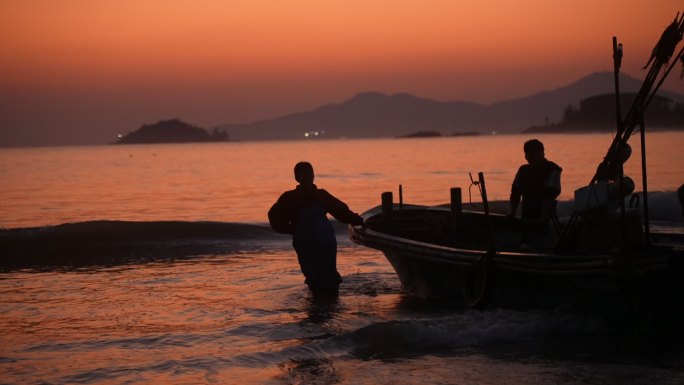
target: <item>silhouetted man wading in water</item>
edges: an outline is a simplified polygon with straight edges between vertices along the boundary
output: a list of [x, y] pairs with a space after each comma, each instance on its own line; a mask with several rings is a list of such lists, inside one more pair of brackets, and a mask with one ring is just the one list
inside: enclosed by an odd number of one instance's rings
[[298, 162], [294, 169], [295, 180], [300, 184], [295, 189], [283, 193], [269, 211], [268, 215], [271, 226], [276, 232], [292, 234], [294, 248], [297, 254], [301, 270], [305, 277], [305, 282], [314, 294], [337, 294], [338, 287], [342, 280], [336, 269], [336, 258], [337, 244], [334, 230], [326, 215], [328, 212], [340, 222], [356, 225], [362, 224], [363, 220], [359, 215], [349, 210], [347, 205], [323, 189], [318, 189], [314, 182], [314, 171], [312, 165], [307, 162]]

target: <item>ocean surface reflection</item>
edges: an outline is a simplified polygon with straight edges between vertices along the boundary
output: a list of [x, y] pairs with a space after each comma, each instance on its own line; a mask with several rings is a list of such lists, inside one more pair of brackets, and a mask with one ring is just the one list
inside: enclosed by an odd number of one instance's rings
[[666, 384], [682, 383], [684, 355], [679, 340], [652, 337], [618, 336], [600, 318], [562, 307], [548, 310], [511, 310], [463, 311], [448, 301], [411, 297], [402, 293], [392, 268], [379, 253], [342, 241], [338, 267], [345, 279], [338, 300], [322, 300], [312, 297], [303, 283], [295, 258], [284, 244], [280, 251], [204, 256], [180, 260], [46, 271], [24, 270], [0, 274], [0, 330], [4, 331], [0, 351], [0, 377], [13, 383], [266, 383], [273, 384], [346, 383], [350, 384], [405, 383], [427, 384], [446, 383], [645, 383], [646, 378]]
[[[463, 187], [465, 195], [470, 183], [468, 173], [485, 172], [490, 200], [507, 200], [513, 178], [519, 166], [524, 163], [522, 144], [530, 137], [521, 135], [397, 140], [391, 139], [273, 142], [237, 142], [206, 144], [182, 144], [13, 149], [0, 149], [0, 178], [3, 182], [0, 199], [3, 205], [0, 226], [5, 228], [30, 227], [99, 220], [159, 221], [163, 220], [265, 223], [268, 209], [282, 191], [295, 186], [291, 169], [297, 161], [306, 160], [315, 165], [318, 186], [332, 190], [355, 210], [361, 212], [379, 204], [382, 191], [396, 191], [402, 183], [405, 201], [418, 204], [436, 204], [448, 202], [450, 187]], [[547, 157], [563, 167], [561, 200], [572, 199], [574, 190], [588, 184], [612, 139], [609, 133], [579, 135], [546, 135], [538, 137], [545, 143]], [[648, 135], [649, 190], [674, 192], [683, 182], [684, 156], [680, 146], [684, 139], [684, 132], [658, 132]], [[637, 182], [636, 191], [641, 190], [639, 154], [635, 151], [625, 170]], [[639, 146], [636, 137], [632, 146]]]
[[[0, 149], [1, 216], [3, 246], [19, 244], [16, 261], [34, 258], [32, 264], [4, 266], [0, 274], [0, 383], [64, 383], [115, 384], [151, 383], [376, 384], [559, 384], [684, 384], [684, 333], [661, 335], [655, 330], [618, 330], [600, 317], [562, 305], [554, 309], [466, 311], [450, 301], [406, 296], [394, 271], [380, 252], [351, 244], [343, 226], [338, 226], [338, 268], [344, 279], [338, 300], [315, 298], [307, 291], [288, 237], [277, 235], [264, 226], [267, 210], [282, 190], [293, 187], [292, 165], [306, 159], [318, 169], [317, 183], [345, 200], [358, 213], [377, 205], [381, 194], [402, 184], [406, 203], [433, 204], [448, 202], [450, 186], [468, 188], [468, 172], [485, 171], [490, 199], [506, 200], [514, 173], [523, 160], [521, 147], [527, 136], [507, 136], [401, 140], [369, 140], [15, 149]], [[651, 208], [656, 221], [679, 218], [673, 192], [683, 181], [684, 153], [680, 149], [684, 133], [655, 133], [649, 136], [649, 188], [666, 192], [652, 195]], [[573, 189], [587, 184], [611, 139], [609, 135], [544, 136], [548, 157], [564, 167], [560, 210], [569, 208]], [[638, 155], [627, 166], [627, 174], [639, 175]], [[684, 228], [680, 217], [674, 230]]]

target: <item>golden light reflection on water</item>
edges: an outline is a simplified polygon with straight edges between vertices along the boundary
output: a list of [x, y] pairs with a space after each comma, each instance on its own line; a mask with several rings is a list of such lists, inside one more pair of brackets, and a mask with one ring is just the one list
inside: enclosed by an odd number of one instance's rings
[[49, 382], [119, 382], [127, 380], [185, 383], [194, 381], [222, 383], [238, 375], [242, 382], [249, 378], [260, 381], [273, 377], [282, 370], [275, 365], [288, 359], [287, 350], [319, 338], [352, 331], [373, 321], [393, 318], [398, 310], [399, 287], [390, 266], [377, 251], [346, 246], [340, 249], [339, 270], [346, 278], [339, 301], [329, 305], [313, 304], [292, 251], [205, 257], [190, 260], [61, 271], [3, 273], [0, 277], [0, 329], [3, 335], [0, 347], [0, 375], [5, 379], [23, 380], [40, 378]]
[[[297, 185], [292, 176], [292, 166], [302, 159], [313, 163], [317, 174], [316, 183], [345, 201], [358, 213], [378, 204], [382, 191], [394, 191], [396, 197], [399, 183], [403, 185], [405, 202], [432, 204], [448, 202], [450, 187], [464, 187], [464, 199], [468, 199], [469, 173], [485, 172], [490, 200], [507, 199], [514, 173], [524, 161], [522, 145], [530, 136], [514, 135], [400, 140], [393, 139], [274, 142], [241, 142], [216, 144], [144, 145], [56, 148], [0, 149], [0, 178], [5, 186], [0, 191], [0, 226], [12, 228], [101, 219], [146, 221], [155, 220], [201, 220], [266, 223], [266, 212], [281, 192]], [[574, 190], [588, 183], [611, 141], [610, 134], [537, 136], [545, 143], [547, 158], [564, 167], [562, 199], [571, 199]], [[684, 132], [665, 132], [648, 134], [649, 189], [673, 191], [684, 182]], [[641, 189], [639, 140], [636, 136], [632, 142], [634, 153], [625, 170], [637, 183], [637, 190]]]
[[[630, 365], [602, 365], [559, 362], [499, 359], [468, 353], [406, 356], [405, 348], [421, 351], [421, 338], [440, 341], [452, 327], [476, 331], [463, 337], [477, 339], [480, 326], [467, 324], [470, 314], [444, 320], [445, 313], [416, 308], [408, 297], [401, 294], [397, 277], [380, 252], [355, 246], [342, 239], [337, 263], [344, 279], [338, 303], [319, 305], [311, 300], [289, 244], [244, 253], [78, 270], [5, 272], [0, 274], [0, 378], [26, 382], [36, 380], [58, 383], [91, 382], [102, 383], [309, 383], [313, 381], [359, 383], [431, 383], [465, 377], [476, 383], [497, 383], [509, 378], [514, 383], [558, 383], [577, 378], [577, 366], [583, 371], [579, 382], [592, 383], [628, 378]], [[450, 186], [468, 187], [468, 172], [485, 171], [491, 199], [506, 199], [513, 175], [522, 161], [523, 136], [396, 140], [366, 140], [97, 147], [0, 150], [0, 177], [5, 185], [0, 191], [0, 225], [10, 227], [31, 226], [100, 219], [155, 220], [214, 220], [234, 222], [264, 222], [267, 209], [282, 191], [294, 187], [291, 168], [298, 160], [309, 160], [317, 167], [317, 182], [361, 212], [378, 203], [380, 193], [403, 184], [406, 202], [439, 203], [447, 201]], [[564, 199], [570, 197], [574, 188], [588, 183], [611, 138], [605, 135], [544, 136], [548, 157], [563, 166]], [[683, 182], [682, 133], [660, 133], [649, 136], [650, 184], [652, 190], [672, 190]], [[553, 314], [495, 312], [474, 314], [476, 321], [514, 335], [520, 325], [534, 325], [540, 319], [558, 323]], [[361, 336], [389, 330], [389, 336], [402, 337], [405, 326], [410, 344], [377, 342], [381, 349], [354, 357], [366, 341], [358, 337], [351, 347], [346, 344], [368, 325], [375, 326]], [[673, 384], [678, 371], [656, 365], [639, 369]], [[639, 176], [638, 153], [627, 166], [627, 174]], [[398, 354], [399, 359], [379, 360], [373, 354]], [[570, 316], [569, 323], [574, 331], [578, 322]], [[523, 342], [539, 336], [523, 334]]]

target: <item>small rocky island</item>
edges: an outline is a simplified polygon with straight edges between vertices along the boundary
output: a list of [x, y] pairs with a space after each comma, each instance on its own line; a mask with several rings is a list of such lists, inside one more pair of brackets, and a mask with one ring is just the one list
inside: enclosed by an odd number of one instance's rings
[[400, 139], [405, 138], [423, 138], [440, 137], [443, 135], [442, 134], [438, 132], [434, 131], [420, 131], [416, 132], [396, 137]]
[[119, 137], [119, 140], [114, 144], [142, 144], [165, 143], [188, 143], [211, 142], [223, 142], [229, 140], [228, 134], [224, 131], [214, 128], [211, 133], [202, 128], [191, 125], [178, 119], [172, 119], [170, 120], [163, 120], [153, 124], [144, 125], [137, 130]]

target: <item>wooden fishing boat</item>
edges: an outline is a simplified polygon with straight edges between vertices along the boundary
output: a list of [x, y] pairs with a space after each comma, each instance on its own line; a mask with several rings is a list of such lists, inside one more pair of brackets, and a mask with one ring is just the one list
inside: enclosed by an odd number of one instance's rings
[[[681, 281], [684, 250], [681, 246], [652, 243], [646, 244], [639, 215], [635, 210], [629, 210], [629, 247], [622, 247], [619, 217], [600, 223], [583, 222], [561, 238], [551, 225], [508, 217], [504, 215], [466, 210], [456, 211], [444, 206], [386, 205], [378, 206], [364, 213], [365, 226], [350, 227], [350, 236], [353, 242], [382, 251], [395, 270], [405, 290], [414, 294], [430, 296], [446, 296], [462, 300], [468, 307], [481, 307], [490, 302], [498, 305], [527, 306], [547, 305], [552, 306], [570, 302], [585, 302], [587, 296], [594, 296], [598, 293], [611, 296], [638, 286], [655, 282], [675, 290]], [[652, 238], [678, 242], [684, 240], [676, 235], [666, 236], [652, 235]]]
[[[479, 307], [491, 303], [516, 306], [557, 305], [562, 303], [597, 304], [615, 303], [615, 297], [642, 297], [647, 294], [646, 302], [652, 303], [667, 299], [681, 306], [684, 302], [684, 239], [678, 236], [665, 239], [663, 235], [650, 233], [646, 168], [644, 112], [678, 58], [684, 62], [684, 48], [672, 56], [684, 32], [684, 17], [678, 14], [663, 34], [649, 62], [650, 69], [632, 106], [623, 118], [619, 110], [619, 70], [622, 51], [613, 37], [618, 130], [614, 139], [590, 184], [575, 191], [575, 207], [571, 216], [562, 221], [548, 222], [530, 221], [489, 212], [484, 176], [481, 172], [477, 184], [480, 189], [484, 209], [480, 211], [463, 210], [460, 188], [452, 189], [451, 204], [446, 206], [426, 206], [404, 205], [400, 196], [399, 204], [393, 203], [391, 193], [384, 193], [381, 205], [364, 213], [365, 225], [349, 228], [351, 240], [358, 244], [381, 250], [394, 268], [405, 291], [425, 295], [443, 295], [461, 299], [468, 307]], [[623, 172], [623, 164], [632, 152], [627, 141], [638, 126], [641, 137], [643, 205], [639, 208], [626, 208], [625, 198], [633, 189], [634, 184]]]

